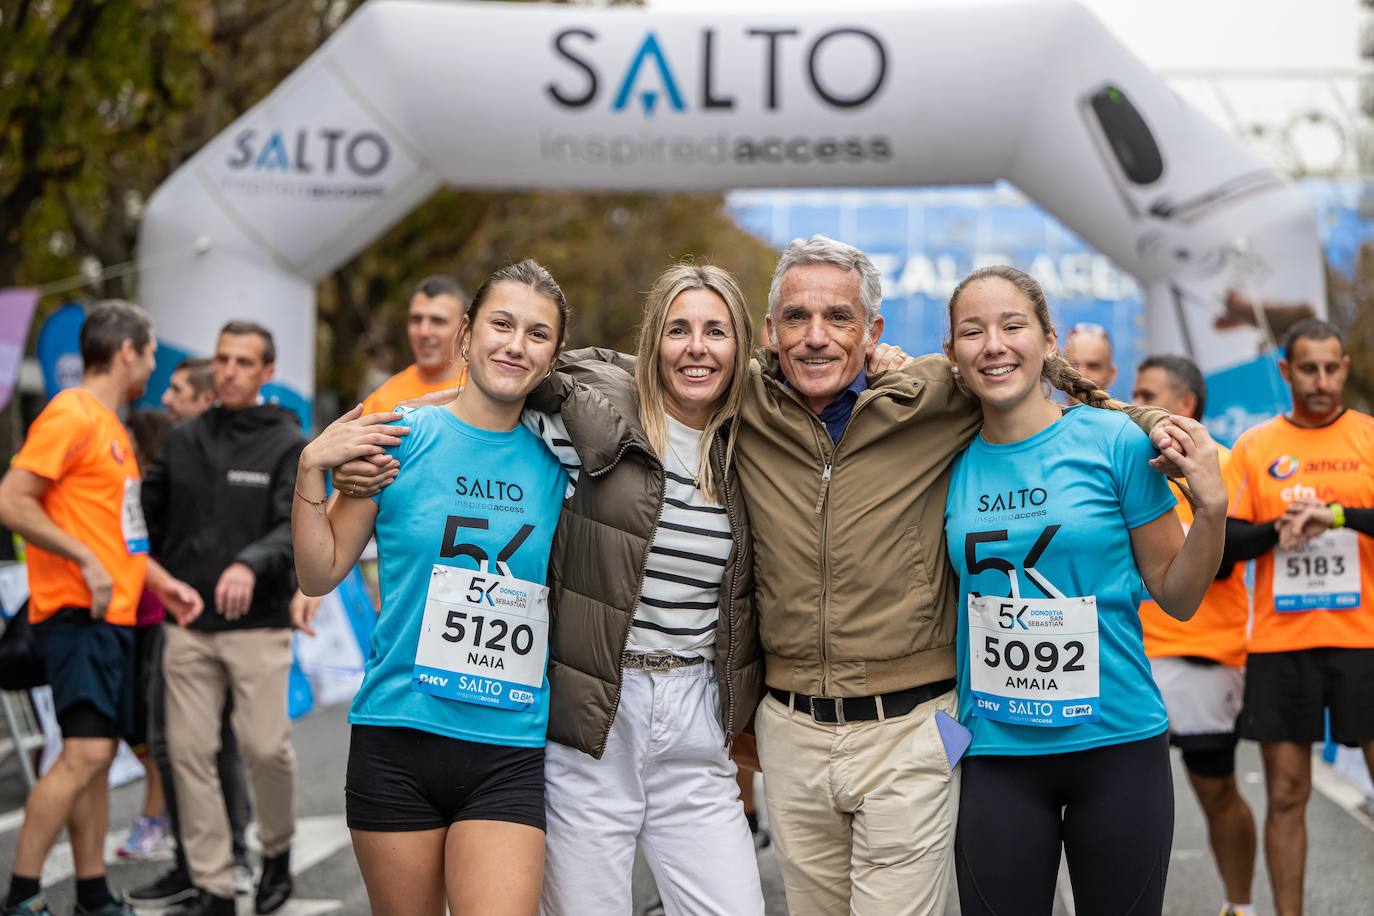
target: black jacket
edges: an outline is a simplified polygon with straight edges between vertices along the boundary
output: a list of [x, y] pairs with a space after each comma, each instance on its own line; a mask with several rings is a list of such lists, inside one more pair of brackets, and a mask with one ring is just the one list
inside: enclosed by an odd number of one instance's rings
[[[198, 590], [206, 606], [193, 628], [206, 631], [290, 626], [289, 602], [295, 588], [291, 528], [291, 513], [297, 465], [305, 440], [295, 415], [276, 405], [269, 404], [233, 411], [217, 406], [171, 430], [161, 456], [144, 471], [142, 501], [149, 532], [151, 553], [170, 573]], [[251, 567], [256, 577], [250, 612], [232, 623], [215, 611], [214, 590], [222, 572], [235, 561]]]

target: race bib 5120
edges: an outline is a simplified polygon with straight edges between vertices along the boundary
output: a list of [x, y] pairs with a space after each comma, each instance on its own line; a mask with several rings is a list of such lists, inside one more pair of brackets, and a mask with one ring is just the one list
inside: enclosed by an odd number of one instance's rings
[[526, 710], [540, 701], [548, 651], [548, 587], [494, 572], [434, 565], [426, 601], [412, 680], [412, 690], [449, 699], [510, 710]]

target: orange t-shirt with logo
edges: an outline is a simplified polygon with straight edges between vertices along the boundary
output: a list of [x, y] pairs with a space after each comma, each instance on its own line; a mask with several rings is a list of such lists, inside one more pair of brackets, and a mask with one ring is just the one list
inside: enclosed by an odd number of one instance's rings
[[[1195, 615], [1187, 621], [1181, 621], [1169, 615], [1150, 599], [1141, 603], [1140, 613], [1146, 654], [1151, 658], [1189, 656], [1206, 658], [1234, 667], [1244, 666], [1246, 656], [1246, 632], [1250, 611], [1249, 594], [1245, 581], [1245, 564], [1237, 564], [1230, 575], [1213, 583], [1208, 589]], [[1235, 498], [1241, 480], [1233, 467], [1230, 451], [1218, 445], [1223, 476], [1229, 497]], [[1186, 530], [1193, 520], [1192, 508], [1180, 490], [1170, 482], [1178, 501], [1176, 511]]]
[[[140, 502], [140, 473], [127, 432], [116, 414], [83, 388], [70, 388], [56, 395], [34, 422], [12, 465], [52, 481], [39, 503], [57, 526], [90, 549], [114, 581], [111, 601], [105, 619], [112, 624], [134, 627], [146, 570], [147, 535]], [[29, 544], [26, 556], [30, 589], [29, 622], [40, 623], [64, 607], [90, 607], [91, 596], [77, 563]]]
[[[1289, 651], [1320, 647], [1374, 648], [1374, 540], [1347, 528], [1327, 532], [1298, 551], [1271, 550], [1255, 561], [1255, 617], [1249, 646], [1251, 653]], [[1233, 448], [1233, 460], [1241, 474], [1241, 486], [1231, 505], [1230, 516], [1255, 523], [1266, 523], [1280, 517], [1293, 499], [1308, 498], [1360, 508], [1374, 507], [1374, 418], [1348, 409], [1332, 423], [1316, 429], [1302, 428], [1280, 416], [1244, 433]]]
[[363, 400], [363, 415], [391, 411], [397, 404], [443, 390], [456, 390], [466, 383], [468, 375], [466, 365], [457, 375], [446, 378], [434, 383], [428, 383], [423, 380], [416, 365], [412, 365], [395, 374]]

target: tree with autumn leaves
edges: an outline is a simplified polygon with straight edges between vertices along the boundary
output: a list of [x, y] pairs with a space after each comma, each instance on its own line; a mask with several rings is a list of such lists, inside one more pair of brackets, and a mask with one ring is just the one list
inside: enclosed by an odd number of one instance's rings
[[[137, 278], [132, 271], [141, 206], [158, 184], [295, 69], [361, 5], [361, 0], [0, 0], [0, 285], [42, 285], [76, 275], [67, 296], [137, 298]], [[666, 265], [687, 256], [731, 269], [760, 314], [775, 253], [728, 218], [720, 195], [663, 194], [477, 193], [442, 190], [374, 244], [320, 282], [316, 386], [346, 402], [365, 392], [371, 378], [407, 363], [403, 312], [413, 282], [436, 271], [456, 274], [470, 289], [495, 268], [520, 257], [536, 257], [558, 277], [574, 307], [572, 343], [631, 347], [642, 293]], [[1331, 316], [1349, 332], [1354, 365], [1349, 393], [1354, 403], [1370, 404], [1374, 390], [1374, 251], [1367, 247], [1349, 276], [1332, 269], [1328, 281]], [[20, 420], [11, 409], [0, 423], [0, 448], [13, 452]], [[40, 305], [40, 314], [63, 301], [54, 295]], [[195, 290], [186, 290], [187, 307], [195, 307]]]
[[[0, 0], [0, 285], [42, 285], [77, 275], [70, 291], [44, 299], [40, 315], [68, 297], [137, 297], [137, 277], [132, 271], [141, 206], [161, 182], [303, 62], [361, 5], [360, 0]], [[429, 273], [453, 273], [471, 290], [491, 271], [513, 260], [533, 256], [558, 277], [574, 309], [570, 342], [631, 348], [643, 294], [665, 266], [686, 256], [734, 271], [751, 300], [761, 306], [776, 253], [732, 222], [719, 195], [664, 194], [478, 193], [445, 189], [318, 285], [317, 387], [346, 402], [365, 393], [371, 377], [409, 363], [404, 330], [406, 305], [412, 284]], [[194, 289], [186, 291], [187, 308], [196, 306]]]

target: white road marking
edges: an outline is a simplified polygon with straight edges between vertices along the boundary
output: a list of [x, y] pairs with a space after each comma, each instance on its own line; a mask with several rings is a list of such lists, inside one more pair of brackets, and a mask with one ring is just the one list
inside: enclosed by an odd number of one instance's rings
[[1062, 904], [1068, 916], [1076, 916], [1076, 906], [1072, 890], [1071, 881], [1068, 873], [1066, 857], [1061, 853], [1056, 890]]
[[0, 835], [16, 829], [22, 825], [24, 813], [23, 807], [11, 811], [0, 814]]
[[1352, 816], [1357, 821], [1374, 832], [1374, 820], [1360, 807], [1365, 800], [1362, 791], [1323, 760], [1318, 753], [1314, 753], [1312, 771], [1312, 784], [1322, 795]]
[[[312, 900], [292, 899], [275, 912], [277, 916], [316, 916], [336, 912], [342, 908], [342, 900]], [[236, 916], [253, 916], [254, 908], [252, 896], [236, 898]], [[167, 910], [159, 908], [133, 908], [138, 916], [161, 916]]]
[[[295, 836], [292, 843], [292, 874], [299, 874], [317, 865], [351, 842], [344, 815], [297, 817]], [[260, 849], [257, 833], [257, 824], [253, 823], [246, 834], [250, 849]]]
[[[350, 843], [350, 838], [343, 815], [298, 817], [292, 847], [292, 873], [298, 875], [319, 864]], [[70, 844], [63, 841], [53, 848], [45, 864], [42, 877], [44, 885], [52, 885], [73, 876], [74, 866]], [[107, 863], [117, 865], [125, 863], [115, 853], [126, 832], [125, 827], [107, 834], [105, 844], [105, 859]], [[307, 916], [327, 910], [284, 910], [286, 916]], [[258, 848], [256, 824], [249, 829], [248, 841], [251, 848]], [[331, 901], [292, 901], [299, 904], [322, 905]], [[16, 811], [2, 817], [10, 818]], [[22, 810], [17, 823], [22, 821]]]

